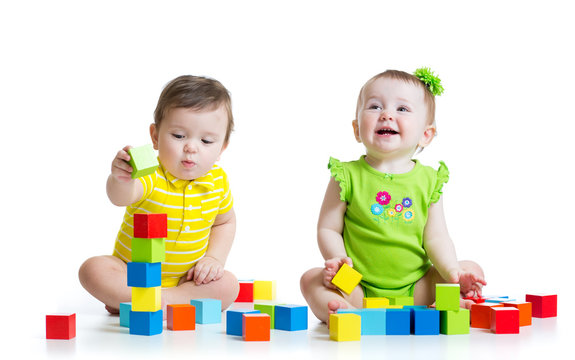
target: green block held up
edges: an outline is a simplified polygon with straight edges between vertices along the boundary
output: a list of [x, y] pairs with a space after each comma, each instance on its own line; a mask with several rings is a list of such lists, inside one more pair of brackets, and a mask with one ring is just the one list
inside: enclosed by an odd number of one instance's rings
[[135, 262], [150, 263], [165, 262], [165, 240], [162, 238], [154, 238], [150, 239], [144, 238], [132, 238], [132, 261]]
[[442, 310], [459, 311], [460, 305], [460, 288], [459, 284], [436, 284], [436, 310]]
[[146, 145], [129, 149], [128, 152], [131, 158], [129, 162], [133, 169], [133, 171], [131, 175], [132, 179], [142, 177], [153, 173], [159, 165], [157, 157], [151, 144]]
[[470, 322], [470, 313], [468, 309], [461, 309], [458, 311], [440, 311], [440, 333], [443, 334], [448, 335], [469, 334]]

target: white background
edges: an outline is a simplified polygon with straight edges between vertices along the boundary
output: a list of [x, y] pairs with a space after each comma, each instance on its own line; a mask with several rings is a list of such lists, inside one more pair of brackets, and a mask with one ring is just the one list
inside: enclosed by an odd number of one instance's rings
[[429, 65], [442, 79], [446, 93], [437, 99], [438, 138], [418, 157], [426, 164], [437, 166], [437, 160], [445, 160], [452, 174], [444, 190], [447, 221], [460, 258], [477, 260], [486, 272], [489, 294], [521, 296], [529, 291], [555, 291], [566, 303], [572, 288], [571, 246], [573, 235], [572, 141], [574, 129], [573, 12], [559, 1], [484, 1], [478, 2], [348, 1], [97, 1], [19, 1], [0, 4], [0, 99], [3, 206], [1, 275], [4, 285], [1, 308], [24, 312], [41, 326], [44, 314], [56, 311], [71, 312], [104, 308], [83, 291], [77, 279], [78, 266], [90, 256], [111, 253], [124, 210], [111, 205], [105, 194], [105, 183], [114, 154], [127, 143], [135, 146], [150, 143], [148, 130], [159, 93], [169, 80], [183, 74], [206, 75], [220, 80], [232, 93], [236, 130], [220, 163], [230, 176], [238, 222], [236, 239], [226, 267], [240, 278], [275, 279], [278, 283], [278, 298], [285, 302], [304, 303], [299, 291], [299, 278], [306, 269], [324, 263], [316, 246], [315, 225], [329, 175], [326, 165], [330, 155], [343, 160], [356, 160], [364, 151], [354, 140], [351, 127], [358, 91], [369, 77], [387, 69], [411, 70]]

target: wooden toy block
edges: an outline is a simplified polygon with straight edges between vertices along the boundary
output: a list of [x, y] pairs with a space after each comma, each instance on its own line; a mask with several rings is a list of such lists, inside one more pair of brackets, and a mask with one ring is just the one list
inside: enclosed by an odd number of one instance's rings
[[344, 263], [333, 278], [331, 282], [341, 290], [345, 293], [349, 295], [359, 283], [362, 279], [362, 275], [358, 272], [348, 265]]
[[143, 287], [132, 287], [132, 312], [155, 312], [161, 309], [161, 287], [141, 288]]
[[480, 303], [478, 304], [472, 304], [470, 312], [471, 324], [470, 326], [474, 328], [491, 329], [491, 308], [496, 307], [503, 307], [503, 305], [499, 303]]
[[447, 335], [468, 334], [470, 325], [470, 311], [467, 309], [460, 309], [457, 311], [453, 311], [449, 310], [445, 311], [440, 311], [440, 333]]
[[380, 308], [371, 308], [365, 309], [340, 309], [336, 312], [339, 314], [350, 313], [355, 314], [361, 316], [361, 335], [386, 335], [386, 309]]
[[131, 302], [123, 302], [125, 303], [120, 303], [119, 313], [120, 322], [120, 326], [125, 327], [129, 327], [129, 317], [131, 309]]
[[275, 310], [275, 329], [280, 330], [291, 331], [306, 330], [308, 327], [308, 310], [307, 306], [292, 305], [288, 304], [286, 305], [276, 305]]
[[386, 309], [386, 335], [410, 335], [411, 331], [410, 327], [411, 323], [410, 318], [410, 310], [406, 309]]
[[538, 318], [557, 317], [557, 294], [527, 294], [525, 302], [532, 302], [532, 316]]
[[254, 296], [254, 282], [252, 281], [239, 281], [240, 290], [236, 299], [235, 302], [253, 302]]
[[441, 311], [442, 310], [458, 311], [460, 307], [460, 288], [459, 284], [436, 284], [436, 309]]
[[409, 296], [388, 296], [387, 298], [389, 299], [390, 305], [409, 306], [413, 306], [414, 304], [414, 298]]
[[167, 328], [172, 331], [195, 330], [196, 326], [196, 314], [195, 307], [190, 304], [171, 304], [167, 306]]
[[161, 286], [161, 263], [154, 263], [132, 262], [127, 263], [127, 282], [129, 287], [138, 287], [142, 288], [157, 287]]
[[215, 299], [191, 299], [190, 304], [196, 306], [196, 322], [200, 324], [210, 324], [221, 323], [221, 315], [222, 307], [221, 300]]
[[247, 314], [242, 314], [242, 335], [244, 341], [270, 341], [270, 326], [271, 320], [269, 314], [255, 313], [251, 313]]
[[485, 302], [488, 303], [501, 303], [505, 302], [516, 301], [515, 299], [511, 299], [507, 296], [503, 297], [497, 297], [489, 298], [485, 299]]
[[473, 297], [464, 297], [464, 300], [470, 300], [477, 304], [482, 303], [484, 303], [486, 300], [486, 298], [480, 296], [477, 296]]
[[514, 307], [491, 307], [491, 331], [497, 334], [519, 334], [519, 310]]
[[329, 329], [330, 339], [340, 342], [341, 341], [359, 341], [361, 338], [361, 316], [351, 313], [339, 313], [335, 314], [331, 314], [329, 319], [330, 325]]
[[364, 298], [363, 299], [363, 308], [384, 308], [389, 305], [390, 305], [390, 302], [388, 298], [384, 297], [366, 297]]
[[510, 302], [504, 302], [500, 304], [506, 307], [516, 307], [519, 311], [519, 326], [528, 326], [532, 325], [532, 303], [528, 302], [521, 302], [514, 301]]
[[75, 312], [70, 314], [52, 314], [46, 315], [46, 339], [55, 339], [68, 340], [72, 339], [76, 337], [76, 316]]
[[157, 263], [165, 261], [165, 238], [132, 238], [131, 245], [131, 259], [133, 262], [152, 263]]
[[258, 310], [262, 313], [266, 313], [266, 314], [270, 315], [270, 328], [273, 329], [275, 328], [275, 305], [269, 304], [254, 304], [254, 310]]
[[159, 165], [157, 158], [152, 145], [148, 144], [146, 145], [132, 148], [127, 151], [131, 158], [129, 162], [130, 165], [133, 169], [131, 176], [133, 179], [145, 176], [154, 173], [156, 169]]
[[151, 213], [139, 213], [133, 215], [133, 228], [134, 226], [133, 235], [134, 238], [145, 238], [149, 239], [156, 238], [167, 238], [167, 214]]
[[439, 335], [440, 331], [440, 314], [439, 310], [416, 307], [410, 309], [411, 313], [411, 330], [412, 334], [417, 335]]
[[276, 281], [260, 281], [256, 280], [253, 284], [253, 300], [274, 300], [276, 297]]
[[238, 309], [228, 310], [226, 313], [226, 334], [230, 335], [243, 336], [243, 314], [249, 314], [260, 313], [260, 310]]
[[130, 311], [130, 320], [129, 333], [133, 335], [142, 335], [149, 336], [161, 334], [163, 330], [163, 312], [160, 308], [160, 310], [153, 312], [148, 312]]

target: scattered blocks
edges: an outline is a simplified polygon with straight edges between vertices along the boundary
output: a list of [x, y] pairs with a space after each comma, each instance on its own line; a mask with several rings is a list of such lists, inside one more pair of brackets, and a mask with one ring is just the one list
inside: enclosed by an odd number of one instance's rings
[[459, 311], [440, 311], [440, 333], [447, 335], [468, 334], [470, 325], [470, 313], [468, 309], [459, 309]]
[[532, 316], [538, 318], [557, 317], [557, 294], [526, 294], [526, 301], [532, 303]]
[[274, 300], [276, 297], [276, 281], [257, 281], [257, 280], [253, 282], [253, 300]]
[[344, 292], [349, 295], [359, 283], [362, 279], [362, 275], [358, 272], [348, 265], [344, 263], [333, 278], [331, 282], [340, 289]]
[[137, 147], [132, 148], [127, 151], [131, 158], [129, 162], [130, 166], [134, 169], [131, 175], [132, 179], [142, 177], [154, 173], [156, 169], [159, 165], [157, 158], [152, 145], [148, 144], [143, 146]]
[[491, 331], [497, 334], [515, 334], [519, 333], [519, 309], [512, 307], [491, 307]]
[[216, 299], [192, 299], [190, 302], [191, 305], [195, 306], [196, 310], [196, 323], [203, 324], [210, 324], [221, 323], [221, 301]]
[[120, 303], [119, 313], [120, 322], [120, 326], [125, 327], [129, 327], [129, 317], [131, 309], [131, 302], [123, 302], [125, 303]]
[[161, 309], [161, 287], [151, 287], [147, 288], [139, 287], [132, 287], [132, 312], [155, 312]]
[[238, 295], [235, 301], [236, 302], [253, 302], [254, 296], [254, 282], [252, 281], [239, 281], [239, 287], [240, 287]]
[[161, 287], [161, 263], [129, 262], [127, 265], [127, 281], [129, 287], [138, 287], [142, 288], [157, 287]]
[[270, 341], [270, 317], [268, 314], [256, 313], [248, 313], [242, 315], [243, 319], [242, 324], [242, 329], [243, 337], [244, 341]]
[[330, 339], [337, 341], [359, 341], [361, 338], [361, 316], [351, 313], [339, 313], [337, 314], [331, 314], [329, 319], [330, 325], [329, 331]]
[[471, 321], [471, 327], [475, 328], [490, 329], [491, 327], [491, 308], [496, 307], [503, 307], [503, 305], [499, 303], [482, 303], [478, 304], [472, 304], [470, 313]]
[[76, 313], [70, 314], [54, 314], [46, 315], [46, 339], [59, 339], [68, 340], [72, 339], [76, 337]]
[[228, 310], [226, 313], [226, 334], [230, 335], [243, 336], [243, 314], [251, 314], [260, 313], [260, 310], [237, 309], [235, 310]]
[[130, 311], [130, 320], [129, 333], [133, 335], [144, 335], [148, 336], [161, 334], [163, 330], [163, 312], [160, 308], [160, 310], [154, 312], [146, 311]]
[[291, 305], [275, 305], [275, 329], [282, 330], [291, 331], [306, 330], [308, 327], [308, 310], [307, 306]]
[[165, 261], [165, 238], [132, 238], [131, 247], [131, 259], [133, 262], [152, 263], [157, 263]]
[[439, 335], [440, 331], [440, 314], [439, 310], [423, 308], [415, 307], [410, 309], [411, 313], [411, 330], [412, 334], [417, 335]]
[[367, 298], [363, 298], [363, 308], [384, 308], [391, 304], [390, 303], [389, 299], [385, 297], [365, 297]]
[[459, 284], [436, 284], [436, 309], [441, 310], [458, 311], [460, 307], [460, 288]]
[[410, 335], [411, 331], [410, 327], [411, 323], [410, 316], [410, 309], [391, 309], [387, 308], [386, 311], [386, 335]]
[[196, 316], [195, 307], [190, 304], [171, 304], [167, 306], [167, 328], [174, 331], [191, 330], [195, 330], [196, 325]]
[[516, 307], [519, 311], [519, 326], [528, 326], [532, 324], [532, 303], [528, 302], [519, 302], [513, 301], [515, 302], [505, 302], [501, 304], [505, 307]]
[[144, 238], [148, 239], [159, 238], [167, 238], [167, 214], [153, 213], [138, 213], [133, 215], [133, 228], [134, 226], [133, 235], [134, 238]]
[[266, 314], [270, 315], [270, 328], [273, 329], [275, 328], [275, 305], [267, 304], [254, 304], [254, 310], [258, 310], [262, 313], [266, 313]]

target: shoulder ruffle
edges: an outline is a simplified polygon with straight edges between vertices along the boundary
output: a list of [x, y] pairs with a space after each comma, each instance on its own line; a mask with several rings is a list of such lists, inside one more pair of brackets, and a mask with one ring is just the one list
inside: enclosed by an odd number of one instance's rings
[[328, 165], [328, 169], [329, 169], [332, 177], [339, 183], [340, 189], [340, 201], [346, 201], [346, 197], [345, 194], [347, 194], [348, 183], [344, 171], [345, 171], [342, 163], [337, 159], [330, 157]]
[[440, 161], [440, 165], [437, 171], [437, 177], [435, 187], [432, 194], [431, 199], [431, 203], [436, 203], [440, 198], [442, 194], [442, 189], [444, 184], [448, 182], [449, 178], [449, 171], [446, 165], [443, 161]]

